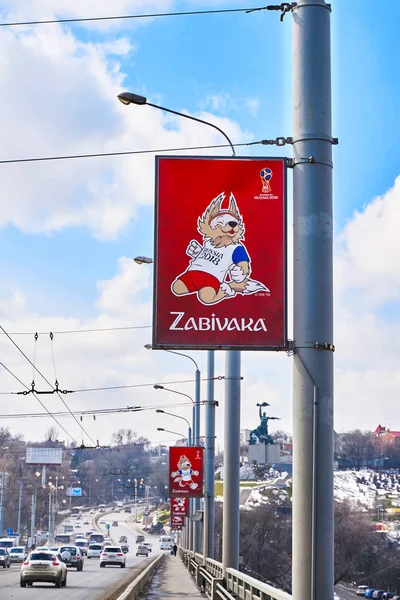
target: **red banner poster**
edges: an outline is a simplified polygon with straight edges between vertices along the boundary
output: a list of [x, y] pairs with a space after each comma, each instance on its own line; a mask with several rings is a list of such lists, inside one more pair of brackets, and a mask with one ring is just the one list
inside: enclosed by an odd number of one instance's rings
[[155, 269], [153, 346], [157, 348], [230, 349], [274, 349], [285, 348], [287, 344], [286, 323], [286, 159], [277, 158], [207, 157], [156, 157]]
[[176, 498], [171, 498], [171, 515], [188, 516], [189, 512], [189, 501], [187, 497], [174, 497]]
[[171, 515], [171, 530], [182, 530], [182, 529], [184, 525], [184, 517], [177, 515]]
[[203, 447], [174, 447], [169, 447], [169, 481], [170, 497], [199, 497], [203, 496]]

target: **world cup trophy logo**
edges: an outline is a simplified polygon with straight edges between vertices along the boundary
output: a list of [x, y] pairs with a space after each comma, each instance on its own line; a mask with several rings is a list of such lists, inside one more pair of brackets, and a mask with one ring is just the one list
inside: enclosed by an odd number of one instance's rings
[[271, 169], [269, 168], [263, 168], [260, 173], [261, 180], [262, 184], [262, 193], [270, 193], [271, 191], [270, 180], [272, 179], [273, 173]]

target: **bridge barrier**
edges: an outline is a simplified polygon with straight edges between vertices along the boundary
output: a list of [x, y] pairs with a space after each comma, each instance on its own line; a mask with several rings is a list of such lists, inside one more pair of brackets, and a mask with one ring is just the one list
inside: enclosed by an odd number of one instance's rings
[[185, 565], [194, 578], [197, 585], [207, 596], [211, 600], [293, 600], [291, 595], [268, 584], [266, 584], [235, 569], [228, 568], [224, 578], [222, 563], [209, 558], [204, 559], [203, 555], [180, 549], [179, 554]]

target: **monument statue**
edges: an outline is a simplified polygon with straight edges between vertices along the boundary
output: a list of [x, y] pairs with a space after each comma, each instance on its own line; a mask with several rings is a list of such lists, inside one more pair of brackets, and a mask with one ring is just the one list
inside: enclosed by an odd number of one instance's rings
[[269, 435], [268, 430], [268, 424], [269, 420], [280, 420], [280, 418], [267, 416], [266, 412], [262, 412], [262, 408], [270, 405], [264, 401], [262, 404], [256, 403], [259, 408], [260, 425], [255, 429], [251, 431], [250, 436], [249, 445], [253, 445], [259, 443], [267, 445], [275, 444], [273, 438]]

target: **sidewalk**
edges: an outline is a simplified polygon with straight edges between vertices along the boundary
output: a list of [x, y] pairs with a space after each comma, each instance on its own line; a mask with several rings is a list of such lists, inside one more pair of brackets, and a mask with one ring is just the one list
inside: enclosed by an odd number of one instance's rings
[[141, 593], [140, 600], [154, 600], [158, 599], [169, 600], [196, 600], [204, 597], [198, 589], [188, 571], [185, 567], [179, 556], [175, 557], [167, 554], [162, 565], [152, 579], [148, 588]]

